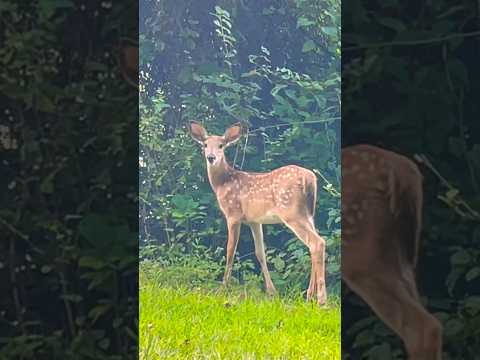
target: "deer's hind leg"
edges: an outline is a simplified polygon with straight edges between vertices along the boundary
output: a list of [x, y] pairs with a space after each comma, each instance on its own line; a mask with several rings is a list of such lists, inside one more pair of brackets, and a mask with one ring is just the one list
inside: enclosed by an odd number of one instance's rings
[[371, 268], [377, 269], [374, 274], [365, 269], [361, 270], [345, 269], [344, 279], [349, 287], [367, 302], [373, 310], [403, 341], [410, 360], [440, 360], [442, 355], [442, 327], [439, 321], [424, 308], [419, 299], [413, 279], [402, 278], [397, 269], [392, 269], [392, 264], [372, 264]]
[[313, 221], [307, 217], [303, 217], [298, 219], [282, 219], [286, 226], [293, 231], [298, 238], [308, 247], [311, 257], [311, 274], [309, 287], [307, 291], [307, 299], [309, 300], [316, 296], [318, 304], [322, 305], [326, 302], [325, 269], [325, 252], [326, 242], [317, 232], [313, 224]]

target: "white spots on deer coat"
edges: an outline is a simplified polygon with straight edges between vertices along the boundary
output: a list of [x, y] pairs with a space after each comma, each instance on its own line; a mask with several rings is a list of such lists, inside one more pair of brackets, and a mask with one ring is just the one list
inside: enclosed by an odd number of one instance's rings
[[[315, 175], [309, 170], [295, 166], [286, 166], [267, 173], [248, 173], [239, 171], [228, 173], [222, 180], [215, 183], [215, 192], [222, 211], [228, 219], [235, 218], [243, 222], [265, 221], [265, 223], [279, 223], [282, 215], [292, 216], [299, 211], [303, 211], [306, 203], [305, 194], [305, 186], [310, 181], [316, 181]], [[266, 217], [266, 213], [271, 214]]]
[[353, 244], [359, 241], [364, 237], [381, 239], [392, 236], [391, 226], [397, 213], [398, 209], [391, 209], [391, 198], [396, 195], [393, 179], [399, 179], [403, 181], [410, 176], [417, 176], [418, 169], [412, 161], [400, 155], [367, 145], [359, 145], [352, 148], [346, 148], [342, 150], [342, 232], [344, 244]]

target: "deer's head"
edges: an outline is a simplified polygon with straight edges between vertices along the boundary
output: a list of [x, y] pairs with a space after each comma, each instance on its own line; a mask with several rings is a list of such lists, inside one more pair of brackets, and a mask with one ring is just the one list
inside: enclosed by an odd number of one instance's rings
[[192, 137], [196, 142], [200, 143], [203, 148], [203, 152], [208, 166], [215, 166], [222, 163], [225, 159], [224, 149], [238, 141], [242, 135], [243, 129], [241, 124], [237, 123], [228, 128], [222, 136], [214, 135], [208, 135], [203, 126], [196, 122], [192, 121], [190, 124], [190, 132]]

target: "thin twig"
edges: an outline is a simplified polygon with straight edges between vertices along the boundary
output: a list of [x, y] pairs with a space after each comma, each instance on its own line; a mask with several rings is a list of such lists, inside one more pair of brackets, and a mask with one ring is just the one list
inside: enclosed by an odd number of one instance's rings
[[315, 169], [314, 168], [314, 172], [316, 172], [327, 184], [331, 184], [330, 183], [326, 178], [319, 170]]
[[422, 163], [430, 169], [440, 180], [444, 185], [450, 189], [454, 189], [454, 187], [441, 175], [431, 163], [427, 157], [423, 154], [415, 154], [414, 157], [417, 162]]
[[23, 233], [12, 225], [2, 218], [0, 218], [0, 224], [4, 226], [14, 234], [26, 241], [30, 240], [29, 239], [29, 237], [25, 234]]
[[249, 132], [247, 131], [246, 133], [244, 149], [243, 150], [243, 155], [241, 165], [240, 164], [240, 169], [243, 169], [243, 167], [245, 159], [246, 151], [248, 143]]
[[303, 124], [325, 123], [328, 122], [341, 119], [341, 117], [332, 117], [334, 118], [323, 119], [325, 120], [309, 121], [300, 122], [284, 123], [278, 124], [264, 127], [260, 127], [254, 130], [250, 131], [247, 132], [250, 133], [254, 133], [260, 131], [264, 131], [265, 129], [281, 127], [288, 126]]
[[471, 31], [473, 32], [461, 33], [453, 34], [445, 36], [419, 40], [410, 40], [398, 41], [386, 42], [374, 43], [359, 45], [344, 47], [341, 51], [350, 51], [364, 49], [369, 49], [386, 47], [403, 46], [412, 46], [419, 45], [432, 44], [446, 41], [458, 38], [464, 38], [471, 37], [480, 36], [480, 31]]
[[73, 339], [76, 335], [76, 331], [74, 319], [73, 314], [72, 307], [67, 297], [68, 293], [67, 283], [66, 278], [64, 274], [63, 269], [58, 272], [61, 286], [61, 290], [63, 294], [63, 300], [67, 316], [67, 320], [71, 336]]
[[239, 260], [245, 257], [255, 254], [255, 251], [251, 251], [253, 252], [250, 252], [241, 256], [238, 256], [238, 258]]
[[336, 197], [340, 197], [341, 195], [341, 193], [333, 187], [333, 184], [317, 169], [313, 169], [314, 172], [318, 174], [327, 185], [323, 187], [325, 190], [329, 192], [332, 196]]
[[15, 254], [16, 252], [15, 247], [15, 243], [14, 238], [10, 239], [9, 254], [9, 259], [10, 279], [12, 292], [12, 296], [14, 304], [17, 319], [18, 323], [21, 327], [22, 333], [24, 332], [23, 315], [21, 302], [20, 297], [17, 280], [15, 272]]
[[12, 233], [20, 238], [30, 245], [31, 249], [38, 253], [43, 254], [44, 254], [44, 251], [40, 249], [33, 244], [29, 238], [30, 237], [19, 230], [7, 221], [4, 219], [0, 217], [0, 225], [4, 226], [6, 228]]
[[[166, 215], [164, 218], [165, 232], [167, 240], [167, 244], [168, 243], [170, 247], [172, 244], [170, 237], [167, 218]], [[145, 231], [147, 231], [146, 220], [145, 222]], [[147, 237], [149, 240], [149, 235], [147, 232]]]
[[233, 162], [233, 167], [236, 168], [236, 162], [239, 150], [240, 145], [238, 142], [236, 146], [235, 154]]
[[[462, 217], [467, 218], [471, 220], [480, 220], [480, 213], [475, 210], [463, 199], [459, 195], [459, 190], [456, 188], [449, 182], [439, 173], [428, 159], [424, 154], [415, 154], [414, 157], [418, 162], [423, 164], [433, 172], [440, 180], [443, 185], [447, 187], [449, 191], [453, 190], [457, 192], [453, 197], [454, 202], [448, 199], [448, 193], [446, 197], [439, 195], [439, 199], [443, 201], [452, 208], [458, 214]], [[469, 213], [464, 212], [458, 207], [463, 206]]]

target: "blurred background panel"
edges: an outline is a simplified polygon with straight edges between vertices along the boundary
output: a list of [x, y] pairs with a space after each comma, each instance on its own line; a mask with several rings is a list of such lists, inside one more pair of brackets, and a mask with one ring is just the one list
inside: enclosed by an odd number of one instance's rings
[[[479, 106], [478, 97], [479, 15], [478, 3], [470, 1], [461, 1], [454, 5], [446, 1], [410, 3], [391, 1], [375, 4], [365, 1], [342, 3], [342, 147], [363, 143], [369, 143], [406, 156], [417, 164], [424, 177], [423, 189], [424, 193], [423, 222], [417, 277], [421, 296], [428, 309], [443, 325], [444, 359], [476, 359], [480, 349], [477, 326], [480, 320], [478, 250], [480, 222], [480, 169]], [[342, 346], [345, 359], [401, 359], [406, 357], [399, 339], [373, 315], [362, 300], [344, 288], [342, 294]], [[420, 162], [415, 160], [415, 154], [420, 156]]]

